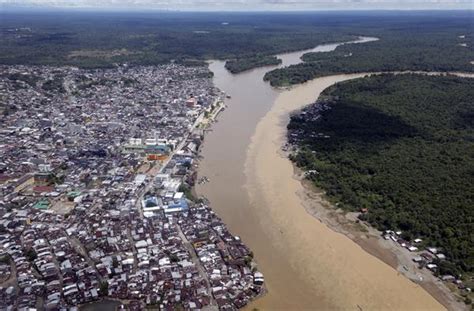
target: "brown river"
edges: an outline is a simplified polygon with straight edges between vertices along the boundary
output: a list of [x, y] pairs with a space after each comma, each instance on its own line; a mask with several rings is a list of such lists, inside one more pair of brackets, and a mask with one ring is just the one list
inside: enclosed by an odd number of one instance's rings
[[[304, 187], [295, 178], [291, 162], [279, 153], [285, 139], [285, 134], [290, 112], [313, 102], [324, 89], [337, 82], [355, 78], [363, 75], [341, 75], [319, 78], [287, 90], [272, 89], [262, 78], [266, 72], [277, 67], [271, 66], [233, 75], [226, 71], [222, 61], [213, 61], [210, 65], [215, 85], [233, 97], [226, 100], [227, 107], [206, 136], [202, 151], [199, 175], [208, 177], [211, 182], [197, 186], [197, 192], [209, 199], [213, 208], [228, 226], [233, 234], [240, 236], [253, 251], [260, 270], [264, 273], [268, 294], [250, 304], [248, 309], [271, 310], [443, 310], [443, 306], [420, 287], [399, 274], [396, 270], [366, 252], [346, 236], [335, 232], [306, 212], [300, 194]], [[284, 60], [282, 66], [298, 63], [302, 54], [306, 51], [277, 55]], [[313, 50], [322, 52], [334, 50], [337, 44], [321, 45]], [[361, 42], [373, 40], [364, 37]]]

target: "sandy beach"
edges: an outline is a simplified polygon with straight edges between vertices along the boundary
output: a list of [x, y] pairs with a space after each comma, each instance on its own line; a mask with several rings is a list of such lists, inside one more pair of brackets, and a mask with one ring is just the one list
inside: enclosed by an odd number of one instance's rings
[[[298, 274], [298, 278], [314, 295], [315, 300], [306, 298], [298, 309], [344, 310], [443, 310], [443, 306], [418, 285], [412, 282], [378, 258], [369, 253], [344, 234], [335, 231], [316, 218], [308, 215], [308, 202], [311, 201], [312, 208], [324, 209], [324, 201], [321, 195], [310, 198], [304, 197], [307, 190], [295, 176], [292, 163], [279, 152], [285, 141], [286, 125], [289, 120], [289, 113], [314, 101], [323, 90], [334, 83], [363, 76], [355, 74], [320, 78], [280, 93], [271, 109], [258, 124], [247, 153], [246, 166], [247, 188], [251, 204], [258, 212], [261, 225], [265, 233], [276, 246], [278, 252], [288, 257], [292, 271]], [[254, 303], [255, 307], [267, 310], [280, 309], [271, 294]], [[386, 258], [395, 265], [395, 258]], [[270, 293], [273, 286], [269, 286]]]
[[369, 225], [361, 222], [357, 222], [358, 213], [348, 213], [336, 208], [324, 199], [324, 192], [317, 188], [311, 183], [303, 179], [302, 171], [294, 165], [294, 178], [301, 182], [303, 189], [298, 194], [306, 211], [311, 215], [326, 225], [334, 231], [343, 234], [355, 242], [364, 250], [382, 261], [409, 279], [418, 284], [431, 295], [441, 304], [449, 310], [468, 310], [468, 307], [461, 301], [457, 300], [450, 290], [446, 287], [444, 283], [434, 276], [431, 271], [424, 269], [419, 269], [416, 263], [412, 260], [413, 254], [392, 241], [383, 239], [381, 233]]

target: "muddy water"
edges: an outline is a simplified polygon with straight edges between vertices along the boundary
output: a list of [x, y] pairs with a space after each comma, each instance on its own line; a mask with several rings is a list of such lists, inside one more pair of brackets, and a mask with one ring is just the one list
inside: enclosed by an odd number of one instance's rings
[[[250, 305], [249, 309], [256, 308], [267, 310], [369, 310], [435, 310], [443, 308], [418, 286], [399, 275], [396, 271], [365, 252], [347, 237], [334, 232], [306, 213], [297, 194], [302, 188], [299, 182], [292, 178], [293, 170], [290, 162], [278, 154], [283, 141], [289, 112], [314, 101], [323, 89], [336, 82], [357, 77], [353, 75], [336, 76], [318, 79], [286, 91], [274, 90], [262, 80], [263, 74], [274, 67], [261, 68], [236, 75], [229, 74], [224, 68], [224, 62], [214, 62], [209, 66], [215, 75], [214, 81], [217, 87], [233, 97], [226, 102], [228, 106], [206, 138], [203, 148], [200, 175], [210, 177], [210, 183], [198, 186], [197, 191], [210, 199], [212, 206], [228, 225], [233, 233], [240, 236], [254, 252], [260, 269], [265, 275], [268, 294]], [[280, 55], [286, 65], [298, 62], [302, 52]], [[325, 45], [317, 48], [318, 51], [330, 51], [337, 45]]]

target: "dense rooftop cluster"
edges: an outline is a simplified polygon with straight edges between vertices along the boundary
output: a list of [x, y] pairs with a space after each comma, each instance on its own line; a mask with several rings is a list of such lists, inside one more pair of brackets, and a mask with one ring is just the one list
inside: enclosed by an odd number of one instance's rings
[[197, 152], [203, 136], [200, 122], [212, 116], [222, 107], [219, 102], [223, 95], [212, 86], [208, 69], [168, 65], [157, 67], [118, 68], [102, 70], [82, 70], [73, 68], [27, 67], [0, 67], [0, 98], [2, 102], [2, 129], [0, 133], [0, 196], [0, 293], [1, 309], [43, 308], [54, 309], [71, 307], [104, 299], [116, 300], [132, 309], [140, 309], [148, 305], [163, 309], [183, 308], [190, 310], [208, 307], [229, 310], [243, 307], [263, 291], [263, 275], [257, 271], [252, 254], [239, 238], [230, 234], [226, 227], [203, 200], [192, 199], [188, 188], [194, 184]]
[[[84, 71], [71, 68], [25, 67], [0, 67], [0, 82], [2, 109], [1, 153], [2, 159], [0, 166], [2, 180], [9, 180], [8, 186], [2, 188], [4, 195], [8, 194], [17, 183], [11, 181], [17, 180], [29, 173], [37, 172], [42, 164], [49, 166], [54, 172], [58, 167], [63, 174], [57, 173], [55, 177], [76, 189], [77, 183], [92, 182], [95, 177], [111, 170], [139, 164], [137, 158], [133, 155], [121, 156], [122, 150], [121, 146], [133, 138], [158, 139], [169, 148], [183, 140], [198, 117], [200, 110], [213, 105], [218, 93], [212, 85], [206, 69], [199, 68], [193, 69], [175, 65], [169, 65], [160, 67], [122, 68], [107, 70]], [[186, 104], [187, 99], [192, 99], [191, 104]]]

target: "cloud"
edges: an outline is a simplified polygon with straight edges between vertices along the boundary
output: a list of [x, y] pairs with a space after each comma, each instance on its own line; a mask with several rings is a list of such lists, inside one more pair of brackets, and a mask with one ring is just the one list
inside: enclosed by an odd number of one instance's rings
[[0, 5], [17, 6], [54, 7], [85, 8], [131, 8], [142, 9], [146, 8], [159, 9], [182, 10], [305, 10], [309, 9], [313, 10], [324, 9], [474, 9], [472, 0], [0, 0]]

